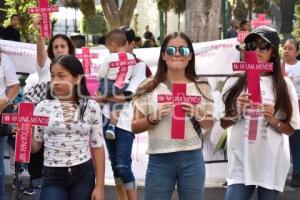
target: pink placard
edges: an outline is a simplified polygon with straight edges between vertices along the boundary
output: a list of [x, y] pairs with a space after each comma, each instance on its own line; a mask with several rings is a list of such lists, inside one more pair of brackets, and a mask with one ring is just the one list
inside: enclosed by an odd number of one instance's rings
[[260, 26], [264, 25], [268, 26], [272, 24], [272, 20], [268, 19], [266, 19], [266, 14], [261, 13], [259, 14], [258, 14], [257, 18], [251, 21], [251, 24], [253, 28], [256, 28]]
[[3, 113], [2, 116], [2, 123], [5, 124], [17, 124], [18, 130], [17, 135], [16, 133], [15, 152], [15, 160], [16, 162], [25, 163], [29, 163], [30, 159], [31, 143], [32, 125], [47, 126], [50, 118], [46, 117], [33, 116], [34, 104], [32, 103], [20, 103], [19, 108], [18, 115], [16, 114], [7, 114]]
[[87, 47], [82, 47], [82, 53], [80, 54], [76, 54], [76, 56], [78, 59], [82, 59], [82, 62], [85, 74], [91, 74], [91, 59], [96, 58], [98, 58], [98, 54], [94, 53], [90, 53], [90, 49]]
[[[128, 71], [129, 66], [133, 66], [128, 64], [132, 64], [132, 60], [129, 61], [127, 56], [126, 52], [122, 52], [118, 54], [119, 58], [119, 59], [118, 63], [114, 62], [109, 63], [109, 66], [116, 66], [117, 63], [119, 67], [119, 68], [114, 85], [118, 88], [123, 88], [125, 83], [125, 79]], [[135, 61], [134, 59], [134, 63], [135, 65]]]
[[158, 100], [157, 98], [158, 103], [162, 103], [171, 102], [175, 103], [175, 106], [173, 110], [172, 117], [171, 139], [184, 139], [185, 127], [185, 112], [182, 108], [182, 105], [179, 103], [185, 102], [193, 104], [200, 104], [201, 102], [201, 97], [199, 96], [187, 96], [186, 93], [186, 84], [173, 84], [172, 87], [172, 95], [168, 95], [162, 94], [158, 95]]
[[50, 38], [52, 34], [51, 33], [51, 26], [49, 13], [52, 12], [58, 12], [59, 8], [58, 6], [49, 6], [49, 4], [48, 0], [39, 0], [38, 2], [39, 6], [37, 7], [33, 7], [28, 10], [30, 14], [40, 14], [41, 18], [41, 36], [44, 38]]
[[95, 95], [100, 85], [99, 81], [97, 80], [96, 76], [89, 76], [87, 77], [86, 78], [86, 82], [87, 88], [91, 97], [95, 97]]

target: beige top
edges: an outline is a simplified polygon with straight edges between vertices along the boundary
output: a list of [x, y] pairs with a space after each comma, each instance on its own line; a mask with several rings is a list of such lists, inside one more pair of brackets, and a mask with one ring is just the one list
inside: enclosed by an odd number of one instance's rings
[[[172, 113], [164, 117], [159, 123], [148, 130], [149, 139], [148, 140], [148, 146], [147, 153], [149, 154], [168, 153], [181, 151], [185, 151], [197, 149], [202, 147], [202, 142], [195, 130], [188, 116], [186, 116], [185, 125], [185, 135], [184, 139], [171, 139]], [[164, 83], [160, 83], [151, 93], [141, 96], [134, 101], [134, 105], [145, 117], [149, 114], [153, 113], [158, 106], [157, 99], [158, 94], [172, 94], [168, 87]], [[202, 97], [200, 107], [205, 113], [205, 115], [212, 115], [213, 111], [213, 103]], [[210, 99], [212, 99], [212, 95], [211, 90], [209, 84], [203, 83], [197, 85], [204, 95]], [[188, 83], [186, 91], [187, 95], [202, 96], [196, 87], [195, 83]]]

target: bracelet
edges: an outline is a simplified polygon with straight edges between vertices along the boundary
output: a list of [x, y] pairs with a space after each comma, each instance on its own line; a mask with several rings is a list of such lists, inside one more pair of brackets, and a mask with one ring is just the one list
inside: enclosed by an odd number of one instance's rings
[[199, 122], [203, 120], [204, 120], [205, 116], [205, 114], [203, 114], [203, 116], [199, 118], [195, 115], [194, 118], [197, 122]]
[[278, 121], [275, 127], [277, 129], [281, 126], [281, 122], [278, 118]]
[[159, 121], [160, 120], [152, 120], [151, 122], [150, 117], [151, 114], [148, 114], [146, 120], [147, 118], [147, 122], [151, 125], [157, 125]]

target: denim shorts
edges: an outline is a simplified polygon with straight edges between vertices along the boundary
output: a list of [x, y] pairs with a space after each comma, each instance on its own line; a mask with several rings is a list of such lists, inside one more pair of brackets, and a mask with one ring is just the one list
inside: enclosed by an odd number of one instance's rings
[[86, 162], [79, 165], [74, 166], [70, 167], [48, 167], [44, 166], [43, 172], [44, 176], [41, 190], [40, 199], [45, 200], [70, 200], [68, 199], [77, 200], [91, 200], [91, 195], [95, 185], [95, 173], [93, 164], [92, 159]]
[[146, 175], [145, 192], [145, 200], [170, 200], [176, 184], [177, 184], [178, 194], [180, 200], [202, 200], [204, 195], [205, 173], [205, 166], [201, 148], [196, 150], [176, 152], [172, 153], [156, 154], [150, 154], [149, 159]]
[[[116, 185], [120, 184], [124, 184], [125, 188], [129, 190], [131, 189], [135, 189], [136, 188], [135, 179], [134, 175], [132, 171], [132, 161], [131, 157], [133, 141], [135, 137], [133, 133], [116, 127], [115, 132], [115, 140], [111, 140], [105, 139], [107, 149], [109, 154], [109, 158], [111, 162], [112, 169], [114, 176], [116, 184]], [[103, 128], [105, 133], [109, 123], [107, 118], [103, 117], [104, 123], [103, 122], [104, 126]]]

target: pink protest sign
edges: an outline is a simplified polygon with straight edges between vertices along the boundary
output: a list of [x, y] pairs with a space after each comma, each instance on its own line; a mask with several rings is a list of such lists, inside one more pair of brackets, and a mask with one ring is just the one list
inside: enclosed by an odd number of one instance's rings
[[262, 13], [260, 15], [259, 13], [256, 19], [251, 21], [251, 24], [253, 28], [256, 28], [260, 26], [264, 25], [268, 26], [272, 24], [272, 20], [268, 19], [266, 19], [266, 15]]
[[119, 58], [119, 61], [115, 62], [110, 62], [109, 65], [111, 68], [115, 68], [118, 67], [119, 69], [119, 71], [116, 77], [115, 83], [114, 85], [118, 88], [123, 88], [125, 83], [124, 81], [126, 77], [126, 75], [128, 71], [128, 67], [131, 66], [135, 65], [136, 63], [135, 59], [131, 60], [128, 60], [126, 52], [122, 52], [118, 54]]
[[17, 135], [16, 133], [15, 152], [15, 161], [18, 162], [25, 163], [29, 163], [30, 160], [31, 142], [32, 126], [36, 125], [43, 126], [47, 126], [48, 124], [49, 118], [47, 117], [33, 116], [34, 104], [32, 103], [20, 103], [19, 108], [19, 114], [3, 113], [2, 116], [2, 123], [5, 124], [17, 124], [18, 130]]
[[251, 94], [249, 98], [255, 104], [252, 106], [247, 110], [245, 115], [249, 115], [250, 117], [248, 140], [256, 140], [257, 130], [258, 118], [261, 114], [257, 105], [261, 103], [260, 77], [260, 72], [269, 72], [273, 71], [273, 63], [258, 63], [257, 58], [256, 52], [254, 51], [246, 51], [244, 52], [245, 62], [241, 63], [233, 63], [233, 70], [236, 71], [246, 71], [247, 75], [247, 81], [248, 93], [250, 93]]
[[240, 44], [244, 43], [244, 40], [249, 33], [248, 31], [238, 31], [237, 39]]
[[80, 54], [76, 54], [76, 56], [78, 59], [82, 59], [82, 63], [83, 65], [85, 74], [91, 74], [91, 59], [96, 58], [98, 58], [98, 55], [95, 53], [90, 53], [90, 49], [87, 47], [82, 47], [82, 53]]
[[49, 17], [49, 13], [52, 12], [58, 12], [59, 8], [58, 6], [49, 6], [48, 0], [38, 0], [38, 7], [29, 8], [29, 13], [34, 14], [38, 13], [41, 17], [41, 34], [43, 38], [50, 38], [51, 36], [50, 15]]
[[259, 79], [259, 74], [262, 72], [269, 72], [273, 71], [273, 63], [258, 63], [257, 60], [257, 56], [255, 51], [246, 51], [244, 52], [245, 62], [235, 63], [233, 63], [233, 70], [236, 71], [246, 71], [247, 75], [247, 82], [248, 92], [251, 94], [250, 99], [255, 103], [261, 103], [261, 97]]
[[182, 108], [181, 102], [185, 102], [193, 104], [200, 104], [201, 100], [201, 96], [187, 96], [186, 93], [186, 84], [173, 84], [172, 87], [172, 95], [166, 95], [162, 94], [158, 95], [158, 103], [172, 102], [175, 103], [175, 108], [173, 109], [172, 118], [171, 138], [174, 139], [184, 139], [185, 127], [185, 112]]

